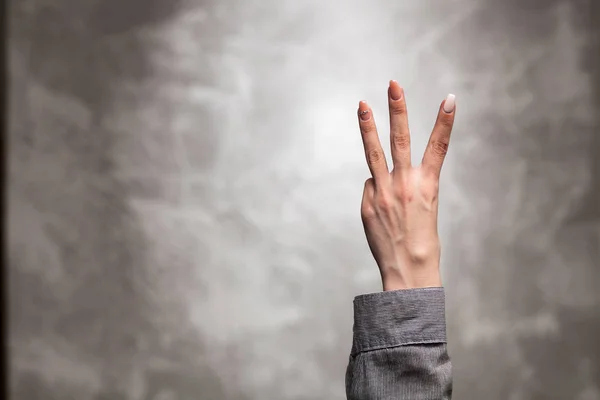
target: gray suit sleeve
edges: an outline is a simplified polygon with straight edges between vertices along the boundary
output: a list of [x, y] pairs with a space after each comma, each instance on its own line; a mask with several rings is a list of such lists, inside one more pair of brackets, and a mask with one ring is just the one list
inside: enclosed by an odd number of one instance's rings
[[446, 340], [445, 301], [444, 289], [440, 287], [391, 291], [357, 296], [354, 300], [354, 314], [353, 343], [346, 375], [346, 392], [348, 400], [450, 400], [452, 393], [452, 384], [451, 363], [447, 350]]

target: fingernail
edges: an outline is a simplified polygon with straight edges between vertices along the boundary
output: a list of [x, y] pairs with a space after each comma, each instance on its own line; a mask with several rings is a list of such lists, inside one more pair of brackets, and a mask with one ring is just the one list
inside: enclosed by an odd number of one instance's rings
[[392, 100], [400, 100], [402, 97], [402, 90], [398, 82], [394, 80], [391, 80], [389, 84], [390, 96]]
[[360, 101], [359, 103], [359, 107], [358, 112], [359, 116], [362, 121], [368, 121], [370, 118], [370, 112], [369, 107], [366, 101]]
[[449, 113], [453, 112], [455, 108], [455, 95], [453, 94], [448, 94], [444, 103], [444, 104], [443, 108], [444, 112]]

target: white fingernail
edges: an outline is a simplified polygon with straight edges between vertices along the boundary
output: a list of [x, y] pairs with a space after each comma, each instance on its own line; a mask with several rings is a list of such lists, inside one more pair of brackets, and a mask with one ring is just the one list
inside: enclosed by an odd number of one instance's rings
[[449, 113], [450, 113], [454, 110], [455, 106], [455, 95], [453, 94], [448, 94], [448, 96], [446, 98], [443, 108], [444, 112]]

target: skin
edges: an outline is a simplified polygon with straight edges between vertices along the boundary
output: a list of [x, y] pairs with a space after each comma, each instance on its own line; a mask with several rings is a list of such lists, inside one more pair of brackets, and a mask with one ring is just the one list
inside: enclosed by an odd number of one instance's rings
[[437, 228], [438, 210], [439, 177], [449, 144], [455, 113], [455, 107], [449, 112], [444, 111], [445, 100], [441, 103], [436, 121], [420, 165], [414, 167], [411, 162], [410, 136], [404, 91], [396, 81], [390, 81], [388, 93], [390, 124], [390, 138], [393, 167], [390, 173], [379, 138], [371, 108], [364, 100], [359, 103], [358, 117], [367, 163], [372, 176], [365, 183], [361, 207], [361, 215], [368, 244], [380, 271], [384, 291], [442, 286], [440, 270], [441, 247]]

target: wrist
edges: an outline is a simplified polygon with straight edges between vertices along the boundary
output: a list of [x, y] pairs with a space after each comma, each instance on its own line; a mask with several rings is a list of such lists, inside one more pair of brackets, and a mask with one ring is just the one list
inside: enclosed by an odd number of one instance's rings
[[399, 270], [382, 272], [381, 275], [383, 291], [389, 291], [407, 289], [425, 288], [432, 287], [442, 287], [441, 275], [438, 266], [433, 266], [429, 268], [414, 270], [407, 273], [401, 273]]

